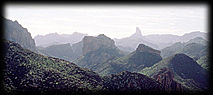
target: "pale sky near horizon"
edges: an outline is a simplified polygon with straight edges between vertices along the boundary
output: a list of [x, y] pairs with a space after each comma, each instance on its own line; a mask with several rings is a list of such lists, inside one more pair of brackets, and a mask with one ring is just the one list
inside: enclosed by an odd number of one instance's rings
[[158, 34], [170, 34], [181, 35], [195, 31], [208, 32], [208, 6], [200, 4], [194, 5], [159, 5], [97, 5], [38, 5], [28, 5], [10, 4], [6, 4], [5, 7], [5, 18], [12, 20], [16, 20], [31, 33], [32, 37], [34, 37], [37, 35], [43, 35], [51, 33], [66, 34], [71, 34], [74, 32], [84, 33], [92, 36], [100, 34], [104, 34], [112, 38], [120, 38], [127, 37], [131, 35], [136, 32], [136, 27], [139, 27], [143, 35]]

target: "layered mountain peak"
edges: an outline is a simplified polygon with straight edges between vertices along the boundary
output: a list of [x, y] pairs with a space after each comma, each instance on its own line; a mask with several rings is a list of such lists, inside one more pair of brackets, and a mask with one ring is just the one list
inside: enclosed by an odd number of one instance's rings
[[84, 55], [89, 52], [92, 51], [96, 50], [102, 47], [107, 48], [116, 48], [114, 41], [108, 37], [103, 34], [98, 35], [97, 37], [89, 36], [85, 36], [83, 39], [83, 55]]
[[143, 44], [139, 44], [138, 48], [137, 46], [136, 52], [146, 52], [155, 53], [159, 55], [160, 55], [161, 52], [158, 50], [156, 50], [150, 47]]

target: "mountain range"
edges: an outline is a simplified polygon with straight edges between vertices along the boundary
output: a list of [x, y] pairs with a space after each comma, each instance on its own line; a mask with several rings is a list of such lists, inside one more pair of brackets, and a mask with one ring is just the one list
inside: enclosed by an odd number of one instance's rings
[[[190, 92], [191, 94], [196, 93], [205, 94], [209, 87], [209, 76], [208, 43], [209, 43], [206, 37], [207, 33], [197, 32], [188, 33], [182, 36], [170, 35], [155, 35], [143, 36], [140, 29], [136, 27], [136, 33], [129, 37], [121, 39], [112, 39], [103, 34], [96, 36], [90, 36], [82, 34], [74, 33], [72, 37], [79, 37], [77, 38], [71, 38], [56, 34], [45, 37], [41, 37], [46, 42], [39, 42], [41, 45], [35, 45], [35, 41], [32, 39], [31, 34], [16, 21], [13, 21], [5, 19], [5, 32], [4, 42], [5, 52], [4, 57], [5, 67], [3, 71], [4, 76], [2, 88], [8, 93], [37, 92], [40, 94], [44, 94], [48, 92], [52, 92], [56, 94], [63, 92], [88, 94], [89, 93], [96, 94], [101, 92], [103, 94], [121, 92], [135, 92], [142, 93], [146, 92], [151, 93], [155, 92], [156, 93], [178, 93], [182, 94]], [[57, 38], [51, 42], [52, 37]], [[154, 38], [158, 36], [158, 40]]]
[[194, 38], [190, 40], [187, 42], [182, 42], [184, 43], [178, 42], [172, 45], [161, 50], [162, 54], [161, 52], [161, 56], [165, 58], [173, 55], [177, 53], [183, 53], [195, 59], [196, 60], [197, 60], [201, 57], [209, 54], [207, 54], [208, 52], [208, 41], [200, 37], [195, 37], [197, 38]]
[[64, 34], [52, 33], [42, 36], [44, 35], [38, 35], [34, 37], [34, 38], [36, 45], [36, 46], [41, 47], [47, 47], [53, 45], [65, 44], [70, 43], [71, 45], [78, 42], [82, 40], [84, 36], [88, 35], [87, 34], [77, 33], [79, 32], [75, 32], [71, 34]]
[[162, 49], [166, 47], [170, 46], [175, 43], [178, 42], [186, 42], [194, 38], [199, 37], [203, 38], [203, 39], [207, 40], [207, 33], [197, 31], [189, 33], [187, 33], [181, 36], [169, 34], [164, 34], [158, 35], [160, 34], [154, 34], [143, 36], [140, 29], [137, 26], [136, 28], [136, 32], [129, 37], [124, 38], [120, 39], [114, 39], [116, 43], [116, 47], [117, 45], [121, 50], [125, 51], [129, 51], [130, 52], [135, 50], [139, 44], [144, 44], [155, 49], [161, 50]]

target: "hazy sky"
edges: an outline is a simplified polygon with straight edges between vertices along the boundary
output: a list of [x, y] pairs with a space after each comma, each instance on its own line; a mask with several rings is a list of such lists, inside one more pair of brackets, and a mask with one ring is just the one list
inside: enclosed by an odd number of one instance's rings
[[194, 31], [208, 32], [208, 6], [204, 5], [30, 5], [7, 4], [5, 7], [5, 17], [12, 20], [16, 20], [31, 33], [32, 37], [34, 37], [39, 34], [40, 35], [44, 35], [49, 33], [70, 34], [74, 32], [87, 33], [85, 34], [93, 35], [104, 34], [112, 38], [121, 38], [129, 36], [135, 32], [137, 26], [142, 30], [142, 35], [157, 34], [168, 34], [183, 35], [184, 33], [188, 33]]

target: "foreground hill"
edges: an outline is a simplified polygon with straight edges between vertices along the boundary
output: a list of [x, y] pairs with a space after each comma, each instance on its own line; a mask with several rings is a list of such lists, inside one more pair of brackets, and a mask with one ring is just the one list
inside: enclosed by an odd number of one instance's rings
[[[107, 92], [108, 93], [112, 93], [111, 91], [121, 92], [122, 91], [131, 91], [148, 92], [153, 93], [153, 91], [164, 92], [163, 87], [160, 83], [144, 75], [137, 73], [123, 72], [119, 74], [115, 74], [110, 76], [101, 77], [97, 74], [87, 69], [81, 68], [74, 64], [64, 60], [56, 58], [40, 55], [23, 48], [19, 44], [9, 41], [4, 41], [5, 49], [7, 50], [4, 58], [5, 64], [4, 75], [3, 86], [6, 91], [11, 94], [20, 93], [20, 92], [41, 93], [54, 92], [54, 94], [60, 94], [61, 92], [78, 93], [86, 93], [84, 94], [93, 93], [103, 93]], [[119, 81], [122, 79], [122, 82]]]
[[[162, 76], [164, 73], [170, 76], [171, 77], [167, 80], [174, 81], [179, 84], [181, 84], [181, 86], [179, 85], [175, 85], [178, 87], [184, 86], [183, 87], [191, 90], [192, 91], [204, 91], [208, 89], [208, 72], [199, 65], [198, 63], [188, 56], [184, 54], [177, 54], [173, 56], [172, 56], [161, 61], [151, 67], [148, 67], [142, 70], [140, 73], [144, 74], [153, 78], [159, 81], [160, 81]], [[171, 87], [173, 86], [171, 85], [170, 85]]]
[[5, 89], [9, 91], [16, 91], [20, 92], [25, 91], [58, 91], [56, 90], [63, 91], [72, 91], [76, 92], [81, 91], [98, 90], [102, 89], [103, 85], [101, 81], [101, 78], [95, 73], [89, 70], [85, 69], [83, 69], [74, 64], [67, 61], [56, 58], [43, 56], [22, 48], [19, 44], [13, 43], [15, 42], [6, 41], [5, 44], [7, 52], [6, 51], [5, 60], [6, 66], [5, 70], [4, 83]]

